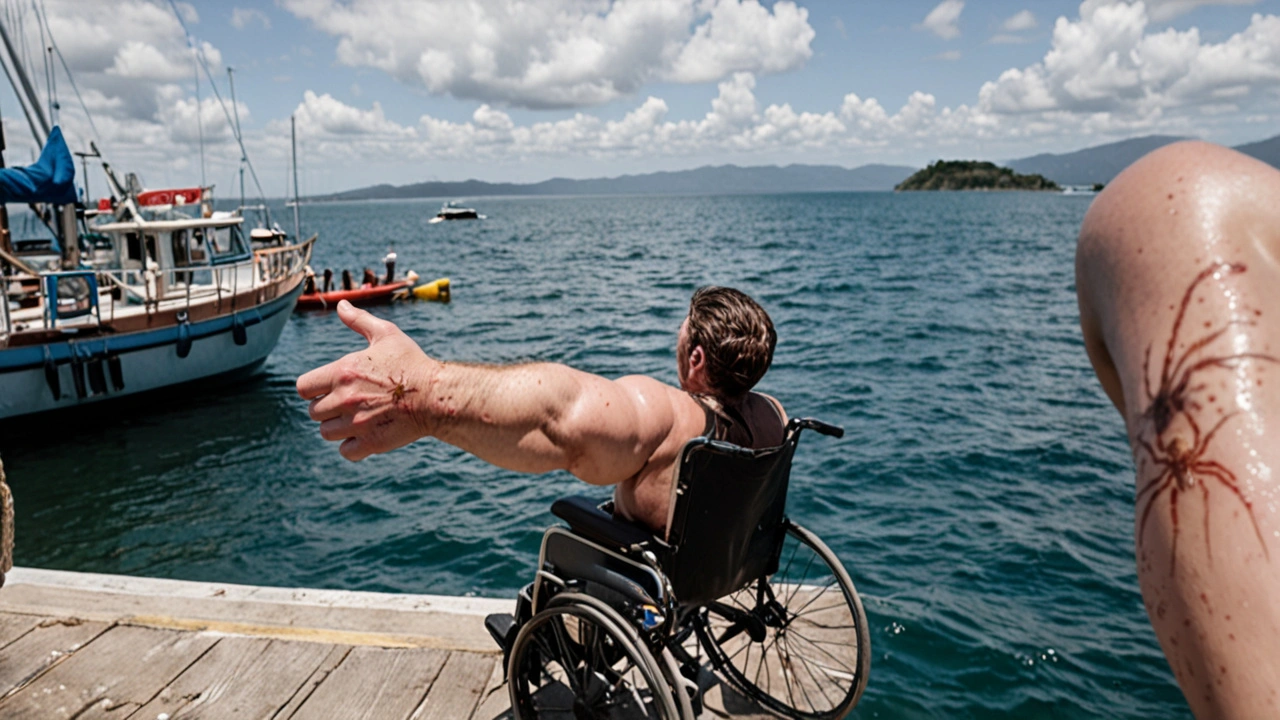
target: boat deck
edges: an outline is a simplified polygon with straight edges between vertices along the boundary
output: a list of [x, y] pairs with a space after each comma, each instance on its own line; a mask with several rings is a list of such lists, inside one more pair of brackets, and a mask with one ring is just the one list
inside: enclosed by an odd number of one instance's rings
[[[127, 718], [135, 720], [182, 717], [293, 720], [316, 718], [361, 718], [369, 720], [490, 719], [510, 716], [499, 651], [482, 626], [486, 613], [512, 611], [512, 600], [257, 587], [14, 568], [0, 592], [0, 718]], [[739, 705], [717, 687], [707, 693], [707, 717], [758, 717], [759, 709], [745, 706], [726, 711], [724, 705]]]

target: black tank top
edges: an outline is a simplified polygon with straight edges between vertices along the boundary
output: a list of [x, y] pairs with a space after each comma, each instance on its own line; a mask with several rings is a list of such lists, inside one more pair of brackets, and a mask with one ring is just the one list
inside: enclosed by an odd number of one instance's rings
[[[749, 425], [737, 409], [722, 404], [717, 398], [707, 395], [699, 395], [690, 393], [691, 397], [704, 409], [706, 420], [703, 435], [710, 438], [727, 442], [747, 448], [755, 448], [754, 435]], [[780, 424], [786, 424], [773, 400], [761, 396], [769, 405], [779, 419]]]

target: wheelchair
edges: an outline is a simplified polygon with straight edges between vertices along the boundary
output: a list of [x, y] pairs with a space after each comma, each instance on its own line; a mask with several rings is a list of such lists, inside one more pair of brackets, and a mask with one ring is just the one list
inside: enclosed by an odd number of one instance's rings
[[870, 640], [865, 613], [853, 583], [837, 557], [817, 536], [785, 516], [785, 503], [792, 459], [803, 429], [841, 438], [843, 429], [814, 420], [796, 418], [788, 423], [785, 442], [775, 448], [749, 449], [702, 436], [686, 443], [678, 460], [666, 538], [612, 515], [611, 504], [581, 496], [556, 500], [551, 511], [568, 526], [555, 525], [544, 533], [536, 576], [518, 595], [515, 614], [489, 615], [485, 625], [503, 650], [512, 714], [517, 718], [651, 718], [691, 720], [701, 713], [707, 665], [737, 694], [782, 717], [822, 719], [843, 717], [854, 707], [866, 686], [870, 665]]

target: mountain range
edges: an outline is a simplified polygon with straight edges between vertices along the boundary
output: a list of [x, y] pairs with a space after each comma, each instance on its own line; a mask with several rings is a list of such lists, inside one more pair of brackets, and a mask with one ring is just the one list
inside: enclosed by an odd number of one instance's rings
[[440, 197], [583, 195], [612, 195], [647, 194], [680, 195], [715, 193], [720, 194], [747, 194], [781, 192], [873, 191], [890, 189], [915, 171], [912, 167], [871, 164], [851, 169], [830, 165], [805, 165], [741, 167], [736, 165], [706, 166], [691, 170], [581, 180], [556, 178], [532, 184], [492, 183], [475, 180], [456, 182], [425, 182], [399, 186], [384, 184], [318, 197], [312, 200], [350, 200]]
[[[850, 169], [832, 165], [792, 165], [784, 166], [705, 166], [698, 169], [580, 180], [555, 178], [536, 183], [492, 183], [476, 180], [453, 182], [425, 182], [399, 186], [382, 184], [309, 199], [315, 201], [503, 196], [587, 195], [671, 195], [862, 191], [889, 191], [919, 169], [906, 166], [872, 164]], [[1157, 148], [1184, 138], [1174, 136], [1152, 135], [1096, 146], [1064, 154], [1040, 154], [1001, 163], [1020, 174], [1038, 174], [1061, 185], [1105, 184], [1135, 160]], [[1280, 168], [1280, 135], [1262, 141], [1236, 146], [1236, 150]]]

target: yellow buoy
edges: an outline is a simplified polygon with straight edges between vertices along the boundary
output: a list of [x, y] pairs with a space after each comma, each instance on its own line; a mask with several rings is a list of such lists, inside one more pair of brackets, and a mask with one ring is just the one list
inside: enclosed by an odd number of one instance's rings
[[413, 290], [414, 297], [420, 300], [437, 301], [445, 303], [450, 302], [450, 280], [447, 278], [441, 278], [434, 281], [417, 286]]

